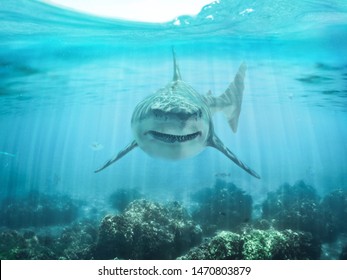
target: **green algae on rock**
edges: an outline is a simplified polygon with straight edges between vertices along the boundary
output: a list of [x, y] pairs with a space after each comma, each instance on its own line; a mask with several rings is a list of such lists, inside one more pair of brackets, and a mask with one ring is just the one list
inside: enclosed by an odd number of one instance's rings
[[199, 205], [192, 215], [194, 219], [202, 226], [205, 234], [212, 234], [217, 230], [235, 230], [242, 224], [250, 222], [252, 214], [252, 197], [232, 183], [227, 182], [218, 178], [212, 188], [206, 188], [199, 191], [193, 197], [199, 204]]
[[290, 259], [298, 260], [309, 259], [319, 259], [320, 255], [320, 244], [315, 242], [310, 233], [295, 232], [291, 230], [277, 231], [272, 229], [268, 230], [260, 230], [250, 229], [238, 234], [227, 231], [223, 231], [219, 233], [214, 237], [200, 245], [192, 249], [185, 255], [178, 258], [185, 260], [268, 260], [275, 259], [279, 260]]
[[109, 215], [102, 220], [95, 252], [95, 258], [100, 259], [112, 259], [116, 258], [127, 259], [171, 259], [175, 258], [200, 242], [202, 237], [202, 231], [200, 227], [192, 221], [184, 208], [178, 203], [172, 203], [165, 205], [152, 202], [143, 199], [133, 201], [125, 210], [122, 214], [113, 216]]

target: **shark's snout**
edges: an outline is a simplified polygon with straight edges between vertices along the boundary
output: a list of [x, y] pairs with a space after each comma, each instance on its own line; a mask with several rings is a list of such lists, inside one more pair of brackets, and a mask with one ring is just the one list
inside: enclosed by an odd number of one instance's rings
[[158, 109], [152, 110], [152, 113], [155, 118], [159, 120], [173, 120], [175, 119], [179, 121], [197, 120], [202, 117], [202, 113], [200, 109], [194, 111], [190, 110], [190, 111], [178, 108], [172, 108], [172, 109], [168, 111], [166, 110], [162, 110]]

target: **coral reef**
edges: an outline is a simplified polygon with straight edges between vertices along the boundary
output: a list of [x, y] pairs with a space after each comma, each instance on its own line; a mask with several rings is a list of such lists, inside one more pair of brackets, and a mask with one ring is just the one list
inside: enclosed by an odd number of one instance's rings
[[[261, 217], [252, 220], [252, 198], [233, 184], [218, 179], [213, 188], [207, 188], [195, 193], [194, 198], [198, 203], [191, 216], [183, 206], [177, 202], [163, 204], [141, 199], [131, 200], [141, 195], [135, 190], [120, 190], [112, 194], [110, 200], [114, 206], [120, 213], [116, 215], [106, 215], [108, 207], [104, 201], [90, 201], [87, 206], [66, 196], [50, 196], [33, 192], [20, 198], [4, 199], [0, 207], [0, 259], [160, 259], [187, 259], [200, 260], [209, 259], [213, 260], [274, 259], [347, 259], [347, 192], [341, 189], [333, 191], [320, 200], [315, 189], [301, 181], [292, 186], [288, 184], [281, 185], [276, 191], [269, 193], [261, 205]], [[82, 216], [90, 219], [79, 220]], [[204, 235], [205, 241], [201, 242]]]
[[277, 231], [272, 229], [266, 230], [248, 229], [239, 234], [227, 231], [222, 231], [214, 237], [199, 246], [192, 249], [185, 255], [177, 259], [190, 260], [247, 260], [296, 259], [300, 260], [307, 259], [319, 259], [321, 248], [320, 244], [315, 241], [310, 233], [295, 232], [291, 230]]
[[39, 260], [58, 259], [92, 259], [93, 257], [92, 253], [96, 242], [97, 234], [97, 227], [93, 222], [85, 220], [86, 221], [77, 222], [68, 227], [64, 228], [60, 234], [38, 234], [31, 230], [27, 230], [20, 232], [16, 230], [7, 230], [0, 233], [0, 259], [10, 259], [14, 260], [23, 259]]
[[345, 246], [344, 247], [341, 252], [339, 259], [342, 260], [347, 260], [347, 245]]
[[333, 191], [324, 197], [320, 205], [321, 211], [321, 218], [324, 223], [324, 231], [321, 232], [322, 240], [329, 242], [334, 242], [340, 233], [347, 233], [347, 192], [340, 189]]
[[229, 231], [222, 231], [214, 237], [208, 239], [200, 245], [193, 248], [186, 254], [178, 258], [182, 260], [239, 260], [243, 257], [242, 253], [242, 249], [243, 243], [240, 237], [240, 235]]
[[84, 220], [82, 221], [73, 223], [71, 226], [64, 228], [58, 239], [54, 241], [54, 250], [59, 259], [77, 260], [80, 259], [93, 259], [93, 251], [97, 240], [98, 230], [98, 226], [95, 221], [89, 220]]
[[54, 259], [57, 257], [52, 250], [45, 246], [40, 243], [39, 239], [33, 231], [27, 231], [23, 233], [13, 230], [9, 230], [0, 233], [0, 259], [4, 260], [6, 259], [10, 260], [43, 259], [41, 260], [50, 259]]
[[212, 234], [217, 230], [236, 230], [242, 223], [247, 223], [251, 220], [252, 210], [252, 197], [233, 184], [220, 179], [217, 179], [213, 188], [206, 188], [196, 193], [192, 198], [199, 203], [199, 205], [192, 215], [195, 221], [201, 224], [205, 234]]
[[277, 229], [289, 229], [310, 232], [316, 238], [324, 242], [334, 242], [340, 233], [347, 233], [347, 193], [341, 190], [337, 190], [330, 193], [321, 200], [313, 187], [306, 185], [302, 180], [292, 186], [285, 184], [279, 187], [277, 191], [268, 193], [267, 198], [262, 205], [262, 218], [271, 221], [273, 226]]
[[19, 228], [33, 226], [45, 226], [69, 223], [75, 220], [78, 216], [80, 202], [72, 199], [67, 196], [58, 195], [56, 196], [47, 195], [36, 192], [33, 191], [22, 197], [5, 198], [0, 205], [0, 225], [9, 227], [10, 228]]
[[135, 188], [128, 188], [130, 189], [125, 188], [121, 188], [111, 194], [109, 198], [109, 201], [112, 207], [113, 208], [119, 211], [123, 211], [128, 205], [131, 202], [137, 199], [143, 198], [143, 195]]
[[302, 181], [300, 181], [291, 186], [288, 184], [284, 184], [279, 187], [277, 191], [268, 193], [267, 198], [262, 205], [262, 219], [272, 220], [274, 227], [279, 230], [288, 229], [303, 231], [312, 233], [314, 236], [322, 230], [322, 224], [320, 215], [319, 198], [314, 188], [306, 184]]
[[128, 259], [173, 259], [201, 241], [202, 232], [199, 226], [192, 221], [184, 208], [178, 203], [171, 203], [165, 206], [158, 203], [150, 202], [146, 200], [135, 200], [128, 206], [122, 214], [113, 216], [106, 216], [103, 220], [100, 227], [98, 241], [96, 246], [95, 255], [95, 259], [111, 259], [115, 258]]
[[321, 244], [309, 233], [297, 232], [290, 230], [277, 231], [272, 229], [264, 231], [260, 230], [252, 230], [244, 234], [242, 238], [244, 242], [243, 252], [244, 259], [257, 259], [261, 260], [272, 259], [277, 259], [281, 260], [286, 259], [296, 259], [300, 260], [307, 259], [319, 259], [321, 252]]

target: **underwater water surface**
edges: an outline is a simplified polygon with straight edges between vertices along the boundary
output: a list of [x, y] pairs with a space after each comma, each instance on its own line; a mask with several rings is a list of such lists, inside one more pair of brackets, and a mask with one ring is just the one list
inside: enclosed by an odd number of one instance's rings
[[[0, 258], [5, 259], [157, 259], [330, 259], [347, 258], [347, 3], [343, 1], [278, 1], [220, 0], [205, 6], [197, 16], [182, 16], [165, 23], [144, 23], [95, 17], [57, 8], [39, 1], [3, 0], [0, 4], [0, 206], [1, 231]], [[247, 65], [243, 100], [237, 133], [233, 133], [223, 115], [217, 113], [213, 118], [215, 132], [229, 149], [260, 175], [261, 179], [252, 177], [217, 150], [209, 147], [195, 157], [174, 162], [150, 157], [138, 147], [99, 174], [93, 172], [133, 140], [130, 122], [134, 108], [143, 99], [172, 81], [173, 74], [172, 47], [174, 47], [183, 80], [203, 95], [211, 91], [216, 97], [225, 91], [243, 62]], [[206, 254], [210, 247], [232, 244], [230, 253], [221, 247], [214, 256]], [[290, 253], [285, 250], [287, 244], [294, 248]], [[202, 243], [205, 236], [211, 238]]]

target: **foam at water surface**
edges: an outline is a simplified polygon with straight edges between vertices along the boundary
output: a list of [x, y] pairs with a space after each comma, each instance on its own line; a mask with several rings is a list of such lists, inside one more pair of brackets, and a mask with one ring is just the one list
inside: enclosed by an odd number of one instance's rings
[[115, 1], [109, 0], [89, 1], [88, 2], [81, 0], [70, 1], [66, 0], [46, 0], [47, 3], [72, 9], [78, 11], [99, 16], [135, 21], [146, 22], [167, 22], [172, 20], [176, 17], [183, 14], [192, 15], [198, 14], [203, 6], [210, 3], [212, 0], [188, 0], [182, 1], [160, 0], [153, 0], [149, 1], [139, 0]]

